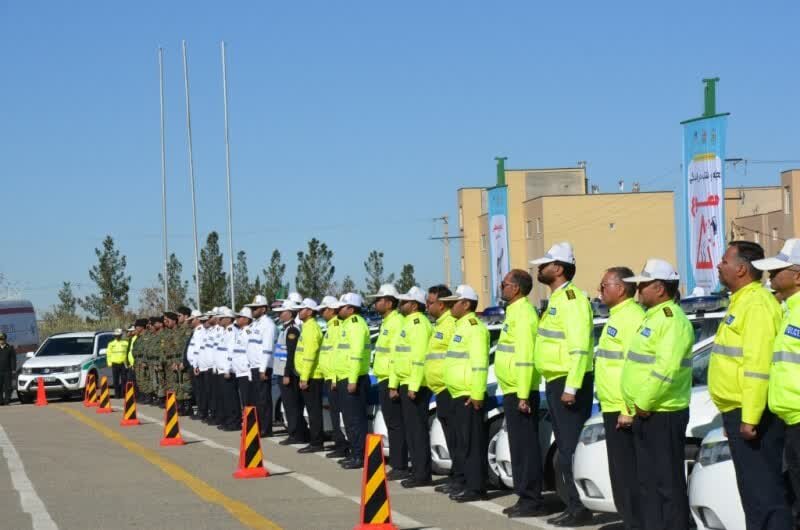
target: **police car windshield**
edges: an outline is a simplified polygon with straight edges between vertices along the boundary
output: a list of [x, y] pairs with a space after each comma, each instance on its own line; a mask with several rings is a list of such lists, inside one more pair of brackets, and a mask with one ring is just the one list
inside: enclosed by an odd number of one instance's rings
[[36, 354], [36, 357], [49, 356], [74, 355], [92, 355], [94, 339], [93, 337], [74, 337], [68, 338], [51, 338], [46, 341]]

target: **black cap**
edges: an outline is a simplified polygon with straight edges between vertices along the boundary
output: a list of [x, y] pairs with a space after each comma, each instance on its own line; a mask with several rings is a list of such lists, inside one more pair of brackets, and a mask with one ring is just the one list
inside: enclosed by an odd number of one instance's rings
[[163, 313], [163, 317], [168, 319], [177, 321], [178, 317], [176, 313], [171, 311], [167, 311]]

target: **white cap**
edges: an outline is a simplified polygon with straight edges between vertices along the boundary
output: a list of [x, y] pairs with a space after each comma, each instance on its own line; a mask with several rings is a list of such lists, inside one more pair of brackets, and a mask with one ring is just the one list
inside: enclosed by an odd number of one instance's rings
[[305, 308], [315, 310], [317, 310], [317, 305], [316, 301], [310, 298], [306, 298], [302, 300], [302, 301], [299, 305], [298, 309], [302, 309]]
[[122, 329], [118, 328], [117, 328], [113, 331], [113, 335], [117, 336], [118, 335], [122, 335]]
[[189, 318], [192, 319], [201, 317], [203, 315], [199, 310], [195, 309], [193, 310], [192, 310], [190, 315]]
[[135, 327], [134, 326], [130, 326], [126, 331], [131, 332], [135, 331]]
[[426, 301], [426, 293], [421, 289], [417, 286], [412, 286], [406, 294], [402, 294], [397, 296], [397, 300], [408, 301], [415, 301], [421, 304], [425, 305]]
[[286, 299], [296, 305], [298, 305], [302, 303], [303, 299], [303, 297], [297, 292], [291, 292]]
[[626, 278], [622, 280], [629, 283], [645, 283], [655, 280], [670, 281], [679, 280], [679, 274], [670, 263], [664, 260], [655, 258], [649, 258], [640, 274]]
[[233, 310], [225, 306], [221, 306], [216, 313], [216, 317], [217, 316], [221, 318], [234, 318], [237, 316], [236, 315], [233, 311]]
[[361, 307], [363, 304], [363, 300], [360, 294], [350, 292], [343, 294], [340, 300], [341, 306], [348, 306]]
[[244, 306], [236, 315], [238, 317], [245, 317], [252, 320], [253, 318], [252, 314], [252, 310], [248, 306]]
[[439, 301], [448, 301], [469, 300], [478, 301], [478, 296], [474, 289], [471, 286], [462, 284], [457, 287], [455, 294], [450, 296], [446, 297], [439, 298]]
[[773, 257], [753, 261], [752, 265], [759, 270], [766, 271], [781, 269], [796, 265], [800, 265], [800, 239], [792, 238], [786, 240], [780, 253]]
[[299, 303], [295, 303], [287, 299], [281, 301], [281, 305], [277, 307], [272, 308], [272, 312], [277, 312], [279, 313], [285, 311], [298, 311], [300, 308]]
[[329, 295], [324, 297], [319, 305], [315, 308], [318, 312], [326, 308], [337, 309], [341, 307], [341, 304], [337, 298]]
[[254, 298], [253, 302], [249, 304], [246, 304], [245, 307], [256, 307], [267, 306], [269, 305], [266, 297], [262, 295], [256, 295]]
[[205, 314], [209, 317], [214, 317], [218, 316], [219, 308], [220, 307], [214, 307]]
[[377, 293], [371, 294], [366, 295], [367, 298], [372, 298], [391, 297], [399, 300], [400, 296], [394, 284], [389, 283], [381, 285]]
[[571, 264], [575, 264], [575, 259], [572, 245], [568, 242], [561, 242], [553, 245], [547, 253], [543, 257], [530, 261], [531, 264], [540, 265], [550, 263], [557, 261]]

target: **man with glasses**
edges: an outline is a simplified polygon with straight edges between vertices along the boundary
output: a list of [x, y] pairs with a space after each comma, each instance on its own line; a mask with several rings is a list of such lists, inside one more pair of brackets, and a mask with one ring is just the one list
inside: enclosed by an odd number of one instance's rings
[[689, 530], [690, 517], [685, 472], [685, 433], [688, 422], [692, 374], [692, 347], [694, 340], [693, 327], [676, 300], [679, 287], [679, 276], [672, 265], [662, 259], [648, 259], [640, 275], [624, 278], [625, 282], [637, 284], [639, 302], [646, 308], [645, 317], [628, 348], [622, 374], [622, 392], [628, 409], [637, 413], [632, 424], [636, 465], [643, 520], [643, 527], [649, 530]]
[[628, 409], [622, 396], [621, 379], [626, 352], [631, 341], [637, 332], [644, 318], [644, 310], [635, 302], [636, 285], [622, 280], [635, 275], [629, 267], [614, 267], [606, 270], [600, 284], [600, 299], [609, 307], [609, 318], [602, 330], [595, 353], [595, 385], [597, 395], [603, 415], [609, 474], [615, 506], [622, 517], [626, 530], [639, 530], [644, 528], [640, 515], [633, 435], [631, 429], [635, 412]]
[[591, 415], [593, 380], [592, 364], [593, 352], [593, 315], [591, 304], [586, 295], [572, 284], [576, 271], [575, 258], [570, 242], [556, 243], [543, 257], [530, 262], [538, 266], [538, 281], [548, 286], [551, 291], [547, 309], [539, 324], [534, 350], [534, 362], [536, 370], [546, 379], [546, 395], [558, 451], [559, 472], [567, 491], [566, 510], [547, 522], [556, 526], [576, 526], [588, 523], [593, 515], [582, 505], [573, 477], [573, 457], [583, 425]]
[[[762, 271], [769, 271], [771, 287], [781, 299], [785, 301], [787, 309], [783, 314], [773, 346], [772, 361], [769, 374], [767, 402], [770, 410], [780, 418], [782, 424], [776, 428], [785, 428], [785, 438], [784, 455], [792, 487], [795, 492], [800, 492], [800, 392], [798, 382], [800, 378], [800, 295], [800, 239], [788, 239], [777, 256], [751, 262], [755, 268]], [[795, 500], [795, 513], [800, 513], [800, 502]], [[769, 526], [769, 528], [788, 528], [784, 526]], [[747, 468], [748, 478], [753, 470]], [[784, 514], [783, 509], [775, 516]], [[776, 503], [783, 499], [772, 499]], [[796, 526], [800, 521], [795, 521]]]
[[729, 245], [718, 267], [720, 282], [731, 291], [730, 304], [724, 319], [719, 326], [711, 354], [708, 372], [709, 391], [712, 399], [721, 412], [736, 474], [738, 487], [748, 528], [769, 529], [788, 529], [792, 527], [791, 515], [785, 500], [785, 491], [781, 469], [783, 457], [784, 430], [779, 421], [767, 407], [767, 397], [773, 343], [782, 318], [782, 311], [776, 299], [761, 283], [763, 273], [753, 265], [764, 258], [764, 251], [758, 244], [747, 241], [733, 241]]

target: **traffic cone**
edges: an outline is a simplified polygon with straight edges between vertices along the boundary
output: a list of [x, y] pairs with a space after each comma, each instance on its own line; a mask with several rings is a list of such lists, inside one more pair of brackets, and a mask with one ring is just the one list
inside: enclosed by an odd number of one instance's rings
[[362, 479], [362, 488], [360, 518], [360, 523], [354, 527], [354, 530], [378, 529], [383, 530], [397, 530], [397, 526], [393, 525], [391, 518], [391, 511], [382, 445], [382, 436], [377, 434], [368, 434], [366, 441]]
[[136, 407], [135, 388], [133, 382], [127, 382], [126, 386], [123, 418], [120, 424], [122, 426], [131, 426], [140, 425], [140, 422], [137, 417]]
[[38, 407], [48, 406], [44, 386], [44, 382], [42, 377], [37, 377], [37, 395], [35, 405]]
[[99, 394], [98, 396], [97, 378], [96, 374], [91, 374], [91, 389], [89, 397], [89, 402], [88, 407], [98, 407], [98, 402]]
[[88, 374], [85, 388], [84, 399], [83, 403], [84, 407], [92, 407], [93, 399], [96, 389], [95, 377], [94, 373]]
[[185, 443], [181, 436], [179, 427], [177, 401], [174, 392], [168, 391], [166, 396], [165, 415], [164, 429], [163, 436], [160, 442], [160, 446], [171, 446], [184, 445]]
[[96, 413], [105, 414], [113, 412], [110, 403], [110, 396], [107, 377], [103, 376], [101, 379], [99, 404], [97, 406]]
[[243, 424], [241, 438], [239, 463], [237, 471], [232, 475], [238, 479], [251, 478], [261, 478], [268, 477], [269, 473], [263, 465], [263, 457], [260, 442], [260, 433], [257, 415], [256, 408], [252, 406], [246, 406], [243, 412]]

